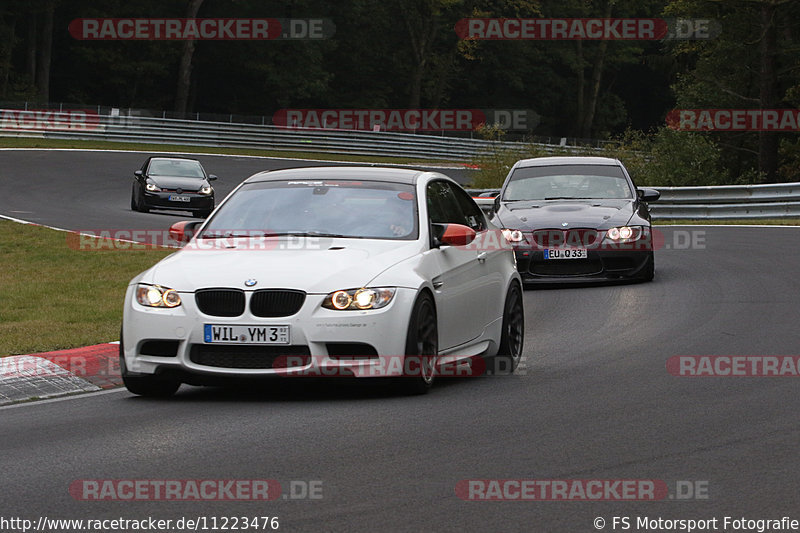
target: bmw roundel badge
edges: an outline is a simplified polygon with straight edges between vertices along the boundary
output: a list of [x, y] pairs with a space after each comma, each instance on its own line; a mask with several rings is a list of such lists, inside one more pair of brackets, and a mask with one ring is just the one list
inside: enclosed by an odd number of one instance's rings
[[243, 283], [248, 287], [252, 287], [256, 285], [257, 284], [257, 280], [253, 279], [248, 279]]

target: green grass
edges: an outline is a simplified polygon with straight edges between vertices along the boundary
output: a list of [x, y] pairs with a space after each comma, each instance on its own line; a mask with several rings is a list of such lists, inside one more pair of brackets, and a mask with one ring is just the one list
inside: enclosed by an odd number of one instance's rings
[[796, 217], [788, 217], [786, 218], [762, 219], [734, 219], [716, 220], [694, 219], [665, 219], [653, 220], [653, 225], [785, 225], [789, 226], [800, 225], [800, 218]]
[[124, 294], [128, 283], [134, 276], [170, 253], [167, 249], [113, 250], [79, 250], [74, 234], [0, 220], [0, 241], [2, 245], [0, 256], [0, 356], [33, 353], [78, 347], [117, 340], [122, 316]]
[[0, 148], [53, 148], [96, 149], [157, 152], [206, 153], [214, 154], [245, 155], [294, 159], [314, 159], [336, 161], [418, 165], [423, 166], [427, 164], [438, 164], [461, 165], [458, 161], [431, 160], [383, 156], [338, 154], [314, 152], [283, 151], [236, 148], [210, 147], [182, 145], [137, 143], [87, 140], [53, 139], [21, 137], [6, 137], [0, 136]]

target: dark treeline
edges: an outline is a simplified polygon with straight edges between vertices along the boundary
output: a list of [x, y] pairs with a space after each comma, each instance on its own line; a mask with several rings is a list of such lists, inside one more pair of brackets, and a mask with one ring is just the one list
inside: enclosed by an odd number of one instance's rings
[[[291, 1], [250, 0], [4, 0], [0, 6], [0, 101], [56, 102], [190, 112], [270, 115], [283, 108], [425, 108], [534, 109], [542, 118], [532, 135], [606, 139], [639, 130], [653, 136], [664, 126], [667, 113], [674, 108], [797, 108], [800, 103], [800, 0], [409, 0]], [[67, 29], [73, 19], [99, 17], [195, 17], [327, 18], [336, 23], [334, 38], [315, 41], [83, 41], [73, 38]], [[466, 17], [678, 17], [715, 19], [722, 30], [714, 39], [677, 41], [462, 41], [454, 31], [455, 22]], [[750, 171], [749, 181], [795, 180], [800, 169], [800, 145], [795, 134], [744, 132], [704, 134], [721, 151], [728, 181]]]

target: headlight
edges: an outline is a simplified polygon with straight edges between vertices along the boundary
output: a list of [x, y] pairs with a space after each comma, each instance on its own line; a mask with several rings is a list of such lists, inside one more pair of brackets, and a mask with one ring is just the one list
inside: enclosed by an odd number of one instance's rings
[[628, 242], [638, 240], [642, 235], [644, 229], [640, 226], [623, 226], [611, 228], [606, 232], [606, 238], [619, 243]]
[[339, 310], [357, 310], [378, 309], [384, 307], [389, 304], [395, 293], [396, 288], [361, 288], [359, 289], [339, 290], [327, 295], [323, 302], [322, 306], [328, 309]]
[[503, 235], [506, 240], [511, 243], [517, 243], [523, 241], [524, 237], [522, 231], [519, 230], [503, 229], [502, 232]]
[[146, 186], [146, 190], [152, 192], [158, 192], [162, 190], [154, 184], [152, 183], [147, 183]]
[[158, 285], [151, 285], [139, 284], [136, 289], [136, 300], [141, 305], [149, 307], [160, 307], [173, 308], [181, 305], [181, 299], [178, 293], [173, 289], [162, 287]]
[[213, 191], [213, 188], [210, 186], [205, 186], [200, 189], [200, 194], [205, 195], [211, 195]]

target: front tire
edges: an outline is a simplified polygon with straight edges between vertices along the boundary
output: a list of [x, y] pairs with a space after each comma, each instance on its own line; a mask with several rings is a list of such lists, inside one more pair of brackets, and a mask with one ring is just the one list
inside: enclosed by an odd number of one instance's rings
[[120, 335], [120, 344], [119, 352], [121, 377], [125, 386], [131, 393], [146, 397], [158, 397], [162, 398], [172, 396], [179, 388], [181, 384], [178, 380], [161, 378], [154, 375], [132, 375], [127, 369], [125, 361], [122, 335]]
[[[404, 393], [413, 395], [426, 394], [431, 388], [434, 381], [436, 358], [438, 354], [438, 327], [436, 311], [432, 297], [426, 291], [419, 295], [414, 305], [408, 329], [405, 354], [417, 359], [418, 375], [404, 376], [397, 379], [401, 389]], [[409, 367], [404, 361], [404, 369]]]
[[512, 375], [521, 361], [524, 341], [524, 307], [522, 299], [522, 292], [519, 284], [513, 282], [507, 293], [504, 308], [501, 339], [498, 354], [492, 358], [487, 370], [495, 375]]

